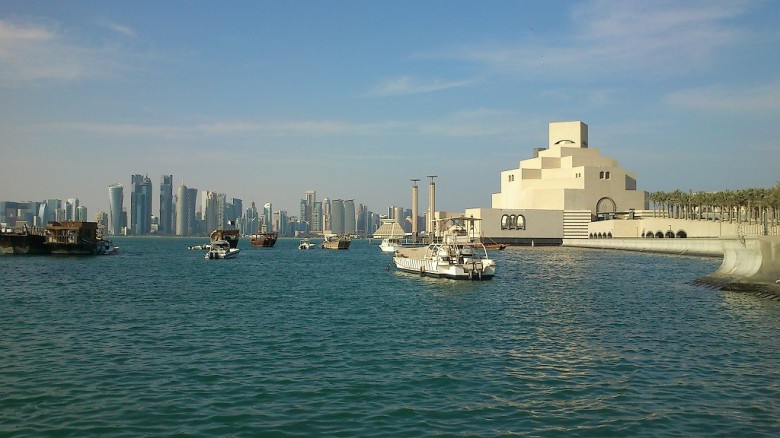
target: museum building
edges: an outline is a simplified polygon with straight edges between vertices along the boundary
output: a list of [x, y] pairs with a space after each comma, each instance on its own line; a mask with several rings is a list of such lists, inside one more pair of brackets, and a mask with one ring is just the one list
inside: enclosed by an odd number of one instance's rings
[[535, 149], [533, 158], [520, 161], [518, 168], [501, 171], [500, 192], [492, 194], [492, 208], [475, 208], [466, 210], [464, 215], [482, 219], [477, 223], [483, 236], [495, 242], [519, 245], [560, 245], [564, 239], [589, 238], [588, 226], [591, 222], [601, 219], [611, 219], [617, 215], [633, 216], [633, 212], [648, 210], [648, 192], [637, 190], [637, 179], [635, 174], [626, 171], [614, 159], [601, 155], [599, 149], [588, 147], [588, 125], [579, 121], [549, 123], [548, 147]]

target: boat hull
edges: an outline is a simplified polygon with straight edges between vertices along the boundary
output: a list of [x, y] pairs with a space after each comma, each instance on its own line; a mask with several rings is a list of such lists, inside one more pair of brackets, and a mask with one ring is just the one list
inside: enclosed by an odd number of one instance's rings
[[240, 249], [234, 248], [236, 249], [231, 249], [227, 251], [217, 251], [213, 250], [206, 253], [205, 258], [208, 259], [227, 259], [234, 258], [240, 253]]
[[250, 244], [254, 247], [273, 247], [277, 240], [277, 236], [275, 233], [271, 234], [258, 234], [250, 236]]
[[351, 243], [351, 240], [343, 238], [337, 239], [339, 240], [333, 239], [328, 239], [324, 240], [321, 244], [321, 248], [324, 249], [345, 250], [348, 249]]
[[45, 255], [51, 253], [51, 248], [45, 244], [45, 236], [37, 234], [23, 233], [0, 233], [0, 253], [11, 255]]
[[393, 261], [398, 270], [418, 274], [424, 276], [455, 279], [460, 280], [487, 280], [492, 278], [495, 274], [495, 263], [491, 260], [487, 260], [469, 261], [462, 263], [453, 264], [435, 260], [428, 260], [398, 256], [394, 256]]

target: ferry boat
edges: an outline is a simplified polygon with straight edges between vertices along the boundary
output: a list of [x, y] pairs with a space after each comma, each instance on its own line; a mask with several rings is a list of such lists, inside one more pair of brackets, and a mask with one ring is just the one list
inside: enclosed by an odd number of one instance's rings
[[261, 233], [250, 235], [250, 244], [255, 247], [273, 247], [277, 240], [278, 234], [274, 232], [267, 232], [265, 233]]
[[351, 241], [350, 235], [342, 235], [330, 234], [332, 235], [327, 235], [321, 244], [321, 249], [332, 249], [345, 250], [349, 248]]
[[229, 241], [223, 240], [217, 240], [212, 242], [209, 251], [205, 255], [205, 259], [223, 259], [234, 258], [240, 253], [240, 249], [236, 248], [232, 248]]
[[415, 273], [425, 276], [441, 277], [453, 279], [484, 280], [491, 279], [496, 273], [496, 262], [488, 256], [486, 248], [479, 237], [474, 235], [474, 224], [477, 219], [463, 216], [440, 220], [443, 226], [447, 227], [440, 237], [424, 247], [410, 248], [402, 247], [397, 249], [393, 258], [393, 262], [398, 270]]

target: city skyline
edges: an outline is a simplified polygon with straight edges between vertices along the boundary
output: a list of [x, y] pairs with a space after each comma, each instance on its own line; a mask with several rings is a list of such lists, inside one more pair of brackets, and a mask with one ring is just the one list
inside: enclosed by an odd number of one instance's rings
[[[206, 3], [193, 7], [189, 2], [81, 2], [63, 4], [31, 0], [6, 2], [0, 8], [0, 135], [0, 199], [32, 200], [77, 198], [93, 212], [110, 210], [105, 188], [117, 182], [126, 187], [125, 201], [130, 200], [128, 175], [139, 173], [152, 176], [157, 194], [159, 175], [173, 175], [173, 184], [209, 190], [297, 214], [300, 194], [314, 187], [333, 198], [358, 199], [377, 210], [387, 205], [409, 205], [409, 179], [438, 174], [437, 208], [451, 211], [490, 206], [491, 195], [499, 190], [499, 175], [545, 144], [544, 128], [550, 121], [589, 120], [591, 146], [607, 150], [625, 168], [637, 173], [640, 191], [706, 191], [774, 186], [780, 153], [776, 115], [780, 109], [780, 77], [775, 66], [780, 50], [774, 17], [780, 16], [780, 3], [763, 1], [639, 2], [622, 1], [532, 2], [373, 2], [264, 2]], [[153, 195], [155, 213], [160, 194]]]

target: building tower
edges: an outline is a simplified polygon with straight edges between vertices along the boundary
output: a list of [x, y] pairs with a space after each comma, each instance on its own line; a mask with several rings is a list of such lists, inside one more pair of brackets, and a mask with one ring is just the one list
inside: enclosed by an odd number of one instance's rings
[[131, 193], [131, 228], [134, 234], [139, 235], [151, 233], [152, 199], [152, 184], [148, 176], [144, 176], [137, 174], [131, 176], [131, 182], [133, 189]]
[[355, 234], [357, 228], [356, 223], [356, 211], [355, 207], [354, 200], [345, 200], [343, 206], [344, 204], [344, 225], [343, 234]]
[[164, 235], [174, 234], [173, 219], [173, 175], [161, 175], [160, 192], [160, 208], [158, 232]]
[[324, 198], [322, 202], [322, 230], [323, 232], [332, 230], [332, 207], [331, 202], [328, 198]]
[[262, 232], [273, 232], [273, 211], [271, 203], [265, 203], [263, 209], [263, 214], [264, 218], [262, 228]]
[[315, 224], [320, 222], [314, 216], [314, 206], [316, 202], [316, 191], [312, 190], [305, 191], [305, 215], [304, 219], [309, 225], [310, 231], [322, 231], [322, 228], [315, 228]]
[[176, 216], [176, 227], [175, 232], [177, 236], [186, 236], [190, 234], [189, 223], [188, 194], [188, 188], [183, 184], [178, 187], [177, 193]]
[[428, 178], [430, 178], [429, 189], [429, 207], [428, 211], [427, 220], [426, 230], [428, 231], [429, 239], [432, 239], [437, 231], [435, 219], [435, 183], [434, 179], [438, 176], [434, 175], [429, 175]]
[[344, 201], [340, 199], [335, 199], [331, 201], [331, 228], [332, 233], [339, 234], [343, 234], [345, 230], [344, 202]]
[[68, 198], [66, 202], [66, 219], [73, 221], [78, 221], [78, 217], [79, 199], [77, 198]]
[[116, 183], [109, 186], [109, 233], [113, 235], [122, 235], [123, 196], [123, 187], [120, 183]]
[[418, 213], [418, 184], [419, 179], [411, 179], [413, 184], [412, 189], [412, 211], [411, 215], [412, 223], [412, 236], [413, 242], [417, 242], [418, 232], [418, 225], [417, 221]]

